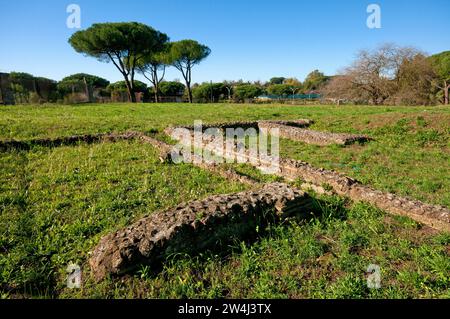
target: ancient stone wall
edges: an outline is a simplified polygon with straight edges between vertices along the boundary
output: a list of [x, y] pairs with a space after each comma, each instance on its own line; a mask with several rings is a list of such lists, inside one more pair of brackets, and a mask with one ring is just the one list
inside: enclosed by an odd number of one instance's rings
[[357, 142], [364, 142], [369, 140], [368, 136], [358, 135], [326, 132], [316, 131], [308, 129], [304, 129], [299, 127], [295, 127], [291, 125], [284, 125], [274, 122], [259, 122], [259, 128], [264, 131], [274, 128], [277, 128], [279, 131], [279, 137], [285, 138], [310, 144], [318, 145], [322, 146], [334, 144], [344, 145], [348, 145]]
[[33, 146], [56, 147], [64, 145], [73, 145], [81, 142], [86, 143], [93, 143], [103, 141], [112, 141], [135, 138], [142, 133], [132, 132], [127, 132], [122, 134], [110, 133], [88, 134], [62, 137], [54, 138], [34, 139], [26, 141], [9, 140], [1, 141], [0, 139], [0, 151], [6, 151], [12, 149], [19, 149], [28, 150]]
[[450, 231], [450, 210], [444, 206], [427, 204], [420, 201], [403, 197], [390, 193], [376, 190], [340, 173], [331, 170], [327, 170], [320, 168], [316, 168], [305, 162], [297, 161], [289, 159], [280, 159], [280, 170], [279, 175], [289, 180], [293, 180], [300, 179], [318, 185], [326, 185], [331, 186], [334, 191], [340, 195], [346, 196], [355, 201], [362, 201], [367, 202], [381, 209], [393, 214], [406, 216], [437, 229]]
[[269, 123], [267, 124], [282, 125], [296, 127], [302, 128], [307, 127], [314, 123], [314, 121], [313, 120], [305, 119], [300, 119], [296, 120], [288, 120], [262, 121], [258, 121], [258, 126], [261, 127], [261, 123], [263, 125]]
[[[245, 129], [250, 128], [258, 128], [258, 122], [256, 121], [236, 121], [232, 122], [226, 122], [210, 123], [202, 124], [202, 129], [203, 131], [209, 128], [216, 128], [220, 129], [233, 128], [241, 128]], [[194, 125], [190, 125], [188, 126], [180, 126], [180, 128], [185, 128], [189, 130], [194, 130]], [[178, 128], [176, 127], [170, 127], [166, 129], [168, 130], [172, 130]]]
[[[230, 168], [226, 169], [223, 165], [218, 165], [212, 162], [210, 163], [203, 161], [200, 155], [191, 153], [190, 155], [193, 164], [203, 169], [205, 169], [217, 174], [227, 179], [239, 182], [244, 184], [251, 185], [257, 185], [258, 181], [246, 176], [239, 174]], [[153, 146], [158, 149], [160, 154], [159, 158], [161, 162], [165, 162], [168, 163], [172, 162], [172, 156], [173, 146], [160, 141], [154, 138], [141, 134], [139, 136], [140, 140]]]
[[[243, 121], [237, 122], [221, 123], [205, 124], [201, 126], [203, 131], [209, 128], [217, 128], [224, 131], [227, 128], [241, 128], [245, 129], [252, 128], [259, 129], [264, 132], [268, 132], [269, 130], [274, 128], [278, 129], [278, 133], [279, 137], [300, 141], [305, 143], [324, 146], [334, 144], [346, 145], [358, 142], [365, 142], [369, 140], [368, 136], [350, 134], [325, 132], [310, 130], [305, 128], [311, 125], [314, 121], [306, 119], [301, 119], [297, 120], [285, 120], [274, 121], [268, 120], [249, 122]], [[165, 130], [166, 134], [171, 135], [173, 131], [177, 127], [170, 127]], [[195, 126], [183, 126], [182, 128], [193, 130]]]
[[[437, 229], [441, 230], [450, 231], [450, 210], [444, 206], [427, 204], [416, 200], [403, 197], [393, 194], [376, 190], [338, 172], [315, 167], [305, 162], [280, 158], [254, 158], [254, 154], [233, 150], [229, 153], [225, 153], [219, 145], [210, 144], [203, 146], [213, 153], [219, 154], [232, 159], [242, 155], [251, 164], [258, 168], [272, 165], [276, 161], [277, 170], [273, 173], [289, 180], [303, 180], [305, 185], [311, 185], [316, 189], [324, 190], [324, 186], [329, 186], [337, 194], [346, 196], [355, 201], [365, 201], [389, 213], [406, 216]], [[130, 132], [121, 134], [103, 134], [72, 136], [53, 139], [38, 139], [30, 141], [0, 141], [0, 151], [12, 148], [28, 148], [33, 145], [54, 146], [84, 142], [94, 142], [104, 140], [130, 139], [139, 138], [144, 142], [152, 144], [159, 149], [162, 161], [170, 161], [173, 146], [136, 132]], [[223, 169], [223, 166], [203, 162], [201, 158], [196, 159], [193, 164], [217, 173], [225, 177], [251, 185], [258, 185], [257, 181], [241, 175], [230, 169]]]
[[280, 220], [303, 210], [306, 214], [311, 204], [311, 198], [303, 192], [280, 183], [266, 184], [262, 189], [226, 195], [217, 195], [201, 200], [184, 203], [172, 209], [156, 212], [123, 229], [102, 238], [97, 246], [93, 251], [89, 262], [95, 278], [100, 281], [107, 275], [119, 275], [131, 270], [142, 264], [154, 265], [170, 254], [179, 253], [197, 253], [207, 249], [216, 249], [224, 247], [234, 240], [242, 240], [256, 231], [256, 227]]
[[264, 171], [267, 167], [271, 168], [271, 173], [293, 181], [299, 179], [318, 186], [326, 185], [331, 187], [337, 194], [346, 196], [355, 201], [365, 201], [381, 209], [393, 214], [406, 216], [437, 229], [450, 231], [450, 210], [444, 206], [427, 204], [419, 201], [398, 196], [390, 193], [378, 191], [351, 178], [331, 170], [327, 170], [320, 168], [316, 168], [306, 162], [272, 157], [260, 157], [248, 151], [243, 152], [237, 148], [224, 152], [224, 145], [204, 141], [205, 145], [195, 145], [216, 154], [232, 160], [239, 157], [246, 159], [248, 163]]
[[[308, 119], [301, 119], [297, 120], [284, 120], [274, 121], [270, 120], [256, 121], [242, 121], [222, 122], [202, 124], [203, 131], [209, 128], [217, 128], [223, 130], [227, 128], [241, 128], [245, 129], [252, 128], [258, 129], [261, 125], [261, 124], [266, 125], [283, 125], [295, 127], [307, 127], [313, 123], [313, 121]], [[188, 126], [178, 126], [181, 128], [185, 128], [189, 130], [194, 130], [194, 125], [190, 125]], [[173, 130], [178, 127], [168, 127], [165, 132], [170, 134]]]

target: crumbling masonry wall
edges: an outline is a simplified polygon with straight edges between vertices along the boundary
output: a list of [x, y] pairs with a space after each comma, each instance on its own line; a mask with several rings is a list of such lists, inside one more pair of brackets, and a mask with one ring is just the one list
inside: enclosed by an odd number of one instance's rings
[[[261, 124], [286, 125], [286, 126], [299, 127], [297, 128], [307, 127], [314, 123], [314, 121], [307, 119], [300, 119], [296, 120], [272, 120], [250, 121], [242, 121], [222, 122], [203, 124], [202, 125], [203, 130], [210, 128], [226, 129], [227, 128], [244, 128], [242, 129], [253, 128], [258, 129]], [[191, 130], [195, 129], [193, 124], [189, 126], [180, 126], [182, 127]]]
[[[331, 187], [335, 193], [348, 197], [355, 201], [365, 201], [375, 206], [392, 214], [407, 216], [415, 220], [432, 227], [441, 230], [450, 231], [450, 210], [444, 206], [427, 204], [416, 200], [410, 199], [393, 194], [376, 190], [340, 173], [330, 170], [326, 170], [322, 168], [316, 168], [305, 162], [288, 159], [270, 157], [260, 157], [248, 151], [240, 152], [237, 148], [224, 152], [225, 145], [216, 144], [206, 140], [204, 145], [196, 145], [196, 147], [202, 147], [208, 151], [232, 160], [238, 158], [245, 158], [247, 162], [260, 169], [269, 167], [278, 166], [273, 173], [286, 179], [293, 181], [299, 179], [318, 186], [326, 185]], [[171, 132], [170, 128], [167, 132]]]
[[280, 159], [280, 170], [278, 175], [282, 176], [288, 180], [295, 180], [300, 179], [318, 185], [329, 185], [339, 195], [346, 196], [355, 201], [364, 201], [392, 214], [407, 216], [424, 224], [440, 230], [450, 231], [450, 210], [444, 206], [427, 204], [420, 201], [403, 197], [390, 193], [377, 190], [362, 184], [356, 180], [334, 171], [320, 168], [316, 168], [305, 162], [288, 159]]
[[217, 195], [201, 200], [184, 203], [172, 209], [156, 212], [123, 229], [102, 238], [92, 253], [89, 263], [96, 280], [101, 280], [108, 274], [119, 275], [131, 270], [142, 264], [154, 265], [166, 256], [175, 253], [189, 253], [202, 251], [206, 249], [219, 248], [231, 243], [235, 239], [242, 240], [255, 231], [256, 226], [278, 221], [311, 206], [311, 198], [303, 192], [281, 183], [266, 184], [262, 189], [226, 195]]
[[[370, 140], [370, 138], [364, 135], [359, 135], [340, 133], [334, 133], [318, 131], [307, 129], [313, 122], [312, 120], [304, 119], [297, 120], [285, 120], [273, 121], [269, 120], [257, 121], [248, 121], [208, 124], [201, 125], [203, 131], [209, 128], [217, 128], [224, 131], [227, 128], [240, 128], [244, 129], [253, 128], [266, 132], [273, 128], [277, 128], [279, 137], [285, 138], [310, 144], [323, 146], [332, 144], [347, 145], [357, 142], [365, 142]], [[171, 127], [166, 129], [166, 134], [171, 135], [171, 132], [177, 127]], [[185, 128], [189, 130], [193, 130], [195, 126], [183, 126], [179, 128]]]
[[[175, 208], [154, 213], [123, 229], [103, 237], [93, 251], [89, 263], [96, 279], [100, 280], [108, 275], [120, 275], [143, 264], [153, 265], [163, 260], [165, 256], [175, 253], [189, 253], [221, 247], [233, 239], [241, 239], [251, 235], [258, 225], [263, 226], [270, 222], [276, 222], [294, 214], [311, 212], [312, 200], [306, 193], [285, 184], [275, 183], [263, 186], [250, 178], [241, 175], [230, 169], [224, 170], [222, 166], [195, 160], [195, 165], [218, 173], [227, 178], [251, 184], [255, 190], [234, 194], [212, 196], [202, 200], [181, 204]], [[322, 191], [324, 185], [330, 186], [337, 194], [346, 196], [355, 201], [365, 201], [389, 213], [406, 216], [439, 230], [450, 231], [450, 210], [444, 206], [426, 204], [419, 201], [376, 190], [351, 178], [331, 170], [316, 168], [305, 162], [288, 159], [274, 158], [259, 159], [258, 166], [273, 165], [272, 161], [277, 161], [278, 167], [276, 174], [292, 181], [300, 179], [313, 188]], [[56, 146], [81, 142], [113, 141], [120, 140], [138, 139], [159, 149], [161, 161], [170, 162], [173, 146], [138, 132], [128, 132], [121, 134], [103, 134], [72, 136], [53, 139], [40, 139], [29, 141], [0, 141], [0, 149], [31, 147], [33, 145]], [[251, 164], [254, 154], [237, 152], [224, 153], [220, 150], [220, 154], [233, 157], [245, 155]], [[203, 146], [213, 152], [218, 151], [216, 143]]]
[[[450, 210], [444, 206], [427, 204], [420, 201], [373, 189], [349, 177], [334, 171], [314, 167], [308, 163], [296, 160], [279, 158], [265, 159], [266, 163], [258, 158], [258, 163], [257, 167], [271, 165], [271, 160], [279, 163], [276, 174], [288, 180], [302, 180], [316, 189], [323, 190], [323, 185], [328, 185], [339, 195], [346, 196], [355, 201], [365, 201], [391, 214], [403, 215], [439, 230], [450, 231]], [[28, 149], [33, 145], [54, 146], [84, 142], [90, 143], [103, 140], [132, 139], [138, 138], [144, 142], [152, 144], [160, 151], [160, 157], [162, 161], [170, 161], [173, 146], [136, 132], [127, 132], [122, 134], [101, 134], [72, 136], [53, 139], [37, 139], [29, 141], [0, 141], [0, 151], [12, 148]], [[217, 173], [224, 177], [251, 185], [257, 185], [258, 182], [248, 177], [241, 175], [230, 169], [224, 169], [222, 165], [202, 162], [200, 158], [192, 164]], [[216, 146], [209, 144], [210, 152], [216, 151], [229, 158], [236, 158], [236, 156], [244, 156], [250, 163], [255, 161], [249, 153], [238, 153], [234, 151], [228, 154], [222, 154], [222, 149], [215, 149]]]
[[370, 139], [366, 136], [362, 135], [358, 135], [339, 133], [335, 133], [316, 131], [292, 126], [289, 122], [285, 125], [274, 122], [267, 121], [269, 122], [259, 122], [259, 127], [262, 131], [266, 131], [273, 128], [277, 128], [279, 132], [279, 137], [285, 138], [310, 144], [323, 146], [332, 144], [347, 145], [357, 142], [365, 142]]
[[[223, 165], [219, 165], [213, 162], [209, 163], [204, 161], [203, 160], [200, 155], [192, 153], [191, 156], [193, 163], [198, 167], [208, 170], [221, 176], [227, 179], [239, 182], [248, 185], [255, 185], [259, 184], [258, 181], [246, 176], [239, 174], [230, 168], [226, 169]], [[156, 139], [142, 134], [138, 134], [137, 137], [145, 143], [150, 144], [158, 150], [160, 154], [159, 158], [161, 162], [171, 163], [172, 161], [171, 155], [172, 157], [173, 146], [160, 141]]]

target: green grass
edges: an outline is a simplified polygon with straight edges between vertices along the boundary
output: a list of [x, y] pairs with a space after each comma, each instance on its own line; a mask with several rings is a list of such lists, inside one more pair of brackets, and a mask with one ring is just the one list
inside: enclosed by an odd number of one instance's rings
[[[235, 243], [226, 258], [208, 253], [197, 256], [180, 256], [176, 259], [168, 261], [162, 272], [155, 274], [145, 268], [123, 281], [109, 279], [98, 285], [90, 281], [74, 295], [73, 291], [65, 290], [60, 297], [96, 297], [103, 298], [134, 297], [157, 298], [416, 298], [449, 298], [450, 262], [442, 242], [449, 240], [438, 234], [425, 234], [423, 229], [404, 220], [388, 220], [385, 214], [369, 206], [361, 204], [347, 206], [340, 198], [325, 197], [324, 217], [307, 222], [294, 222], [272, 227], [253, 244]], [[366, 283], [366, 269], [373, 262], [381, 267], [381, 289], [368, 289]]]
[[314, 165], [342, 172], [378, 189], [418, 199], [427, 202], [450, 206], [450, 185], [449, 170], [450, 156], [449, 139], [450, 127], [445, 123], [450, 123], [450, 116], [443, 114], [438, 123], [434, 123], [433, 127], [420, 127], [414, 126], [415, 120], [424, 116], [411, 115], [403, 118], [400, 113], [394, 117], [394, 123], [380, 124], [373, 128], [356, 129], [359, 125], [358, 121], [352, 120], [352, 125], [341, 123], [339, 125], [325, 126], [321, 123], [311, 127], [319, 130], [328, 129], [337, 132], [347, 132], [367, 134], [375, 140], [363, 145], [340, 146], [336, 145], [321, 147], [288, 140], [283, 140], [280, 147], [282, 156], [306, 161]]
[[134, 142], [119, 142], [50, 149], [37, 148], [27, 153], [14, 152], [1, 156], [2, 188], [0, 200], [2, 211], [0, 218], [1, 252], [0, 264], [2, 285], [7, 285], [11, 288], [20, 288], [24, 293], [52, 295], [59, 285], [54, 281], [63, 278], [64, 273], [60, 273], [69, 262], [81, 262], [86, 260], [88, 250], [97, 242], [101, 235], [124, 226], [144, 215], [153, 211], [174, 206], [184, 201], [204, 197], [208, 194], [234, 192], [245, 189], [242, 185], [232, 183], [189, 165], [172, 166], [161, 164], [154, 149], [149, 146]]
[[[129, 297], [176, 298], [182, 297], [199, 298], [383, 298], [450, 298], [450, 234], [436, 232], [407, 218], [393, 217], [365, 204], [354, 204], [337, 197], [317, 198], [317, 209], [323, 214], [308, 221], [293, 220], [280, 225], [272, 225], [255, 241], [243, 243], [237, 242], [220, 256], [207, 252], [194, 256], [175, 256], [166, 262], [163, 270], [157, 273], [146, 267], [122, 279], [108, 279], [95, 284], [89, 276], [88, 253], [96, 244], [101, 236], [131, 223], [141, 216], [193, 199], [204, 198], [211, 194], [228, 193], [248, 189], [245, 185], [231, 182], [190, 165], [169, 165], [160, 163], [155, 150], [149, 145], [126, 141], [113, 143], [81, 144], [54, 148], [34, 147], [28, 151], [0, 152], [0, 297], [119, 298]], [[449, 148], [450, 109], [442, 107], [405, 107], [234, 105], [194, 105], [172, 104], [150, 105], [110, 104], [73, 106], [18, 106], [0, 107], [0, 140], [13, 139], [22, 140], [92, 133], [137, 130], [162, 136], [161, 132], [168, 125], [189, 124], [198, 119], [208, 122], [240, 120], [311, 118], [317, 122], [311, 128], [336, 132], [364, 133], [376, 139], [364, 145], [318, 147], [285, 140], [281, 144], [281, 155], [307, 161], [313, 164], [343, 172], [377, 188], [450, 207]], [[65, 287], [65, 270], [69, 261], [82, 265], [84, 281], [82, 290], [72, 290]], [[366, 272], [369, 263], [381, 266], [381, 289], [367, 289]], [[259, 174], [247, 165], [236, 165], [235, 170], [264, 182], [274, 181], [279, 178]]]

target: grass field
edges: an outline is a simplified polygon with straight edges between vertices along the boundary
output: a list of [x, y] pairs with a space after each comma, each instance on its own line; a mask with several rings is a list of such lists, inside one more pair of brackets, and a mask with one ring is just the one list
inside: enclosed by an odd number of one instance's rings
[[[177, 256], [166, 262], [164, 269], [156, 273], [145, 266], [135, 273], [119, 279], [107, 279], [96, 285], [89, 277], [88, 253], [103, 235], [120, 228], [153, 211], [170, 207], [187, 200], [204, 198], [210, 194], [228, 193], [246, 189], [245, 185], [234, 183], [190, 165], [170, 165], [159, 163], [156, 150], [149, 146], [134, 141], [111, 143], [81, 144], [54, 148], [34, 146], [29, 150], [13, 150], [0, 153], [0, 293], [2, 297], [100, 297], [120, 298], [127, 297], [176, 298], [180, 297], [273, 298], [398, 298], [419, 297], [450, 298], [450, 234], [440, 233], [406, 218], [391, 216], [363, 203], [352, 203], [345, 199], [333, 196], [317, 197], [322, 215], [307, 221], [297, 221], [269, 227], [256, 241], [237, 243], [219, 255], [207, 252], [197, 256]], [[364, 145], [318, 147], [283, 139], [280, 148], [282, 156], [303, 160], [317, 166], [333, 169], [344, 173], [376, 188], [422, 200], [426, 202], [450, 206], [450, 143], [450, 108], [442, 107], [292, 106], [283, 105], [173, 104], [151, 105], [109, 104], [70, 106], [16, 106], [0, 107], [0, 140], [13, 139], [27, 141], [34, 139], [92, 133], [136, 130], [162, 137], [162, 130], [169, 125], [180, 124], [192, 125], [194, 120], [209, 122], [245, 120], [310, 118], [316, 121], [312, 129], [336, 132], [364, 133], [375, 139]], [[69, 261], [82, 265], [84, 280], [83, 289], [67, 289], [65, 282], [65, 270]], [[366, 272], [369, 263], [381, 266], [381, 289], [367, 289]]]

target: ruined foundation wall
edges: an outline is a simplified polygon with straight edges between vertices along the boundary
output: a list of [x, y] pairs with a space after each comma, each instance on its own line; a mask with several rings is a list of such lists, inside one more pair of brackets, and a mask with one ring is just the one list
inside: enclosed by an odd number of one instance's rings
[[260, 169], [265, 170], [269, 168], [272, 173], [292, 181], [299, 179], [318, 186], [328, 185], [332, 187], [333, 191], [342, 196], [346, 196], [355, 201], [365, 201], [375, 206], [392, 214], [407, 216], [415, 220], [432, 227], [441, 230], [450, 231], [450, 210], [444, 206], [427, 204], [416, 200], [406, 198], [389, 193], [376, 190], [340, 173], [331, 170], [327, 170], [320, 168], [316, 168], [306, 162], [272, 157], [260, 157], [247, 151], [242, 152], [235, 149], [227, 153], [223, 151], [224, 145], [209, 143], [202, 145], [204, 149], [231, 160], [238, 158], [245, 158], [247, 162]]
[[132, 139], [136, 137], [142, 133], [132, 132], [121, 133], [123, 134], [110, 133], [88, 134], [81, 135], [65, 136], [67, 137], [50, 138], [34, 139], [26, 141], [8, 140], [0, 141], [0, 151], [6, 151], [10, 149], [21, 149], [28, 150], [33, 146], [56, 147], [64, 145], [71, 145], [82, 142], [85, 143], [93, 143], [103, 141], [114, 141], [124, 139]]
[[297, 120], [278, 120], [272, 121], [274, 120], [266, 121], [258, 121], [258, 126], [261, 127], [261, 125], [269, 124], [280, 125], [302, 128], [307, 127], [314, 123], [314, 121], [313, 120], [305, 119], [299, 119]]
[[337, 194], [346, 196], [355, 201], [364, 201], [392, 214], [407, 216], [422, 223], [441, 230], [450, 231], [450, 210], [444, 206], [427, 204], [420, 201], [403, 197], [390, 193], [376, 190], [342, 174], [329, 170], [315, 168], [309, 164], [304, 162], [287, 159], [281, 159], [279, 175], [289, 180], [301, 179], [305, 181], [319, 185], [329, 185]]
[[369, 140], [369, 138], [365, 136], [361, 135], [356, 135], [339, 133], [335, 133], [316, 131], [308, 129], [304, 129], [299, 127], [295, 127], [291, 125], [285, 125], [279, 124], [275, 122], [260, 122], [258, 127], [262, 130], [268, 130], [276, 127], [279, 131], [279, 137], [285, 138], [310, 144], [318, 145], [322, 146], [334, 144], [345, 145], [351, 144], [357, 142], [364, 142]]
[[[450, 210], [444, 206], [427, 204], [417, 200], [406, 198], [393, 194], [376, 190], [351, 178], [331, 170], [316, 168], [305, 162], [288, 159], [267, 158], [263, 160], [245, 152], [234, 151], [228, 154], [222, 154], [223, 149], [213, 145], [207, 145], [210, 151], [217, 154], [221, 154], [226, 158], [234, 159], [238, 156], [243, 156], [250, 163], [259, 168], [272, 165], [278, 161], [277, 171], [273, 173], [289, 180], [296, 180], [300, 179], [310, 184], [318, 186], [329, 185], [337, 194], [346, 196], [355, 201], [365, 201], [381, 209], [393, 214], [408, 216], [413, 219], [437, 229], [450, 231]], [[95, 142], [103, 140], [111, 140], [140, 138], [144, 142], [149, 143], [158, 148], [161, 154], [161, 159], [165, 161], [170, 159], [173, 146], [136, 132], [130, 132], [121, 134], [102, 134], [71, 136], [53, 139], [39, 139], [28, 141], [0, 141], [0, 151], [11, 148], [28, 148], [32, 145], [54, 146], [84, 142]], [[224, 177], [251, 185], [259, 184], [258, 182], [248, 177], [241, 175], [230, 169], [226, 170], [223, 166], [204, 162], [199, 157], [193, 164], [217, 173]]]
[[[213, 162], [209, 163], [203, 161], [203, 159], [200, 155], [191, 153], [190, 156], [191, 156], [192, 164], [203, 169], [205, 169], [217, 174], [227, 179], [239, 182], [244, 184], [251, 185], [255, 185], [259, 184], [258, 181], [246, 176], [239, 174], [233, 170], [224, 168], [223, 165], [219, 165]], [[158, 150], [160, 154], [160, 158], [161, 162], [172, 162], [172, 157], [173, 145], [170, 145], [153, 138], [141, 134], [139, 137], [140, 140], [153, 146]]]
[[[235, 121], [233, 122], [226, 122], [210, 123], [202, 124], [202, 129], [204, 130], [210, 128], [226, 129], [227, 128], [241, 128], [245, 129], [250, 128], [258, 128], [258, 122], [256, 121]], [[190, 125], [188, 126], [181, 126], [181, 128], [185, 128], [190, 130], [194, 130], [194, 125]], [[177, 127], [172, 128], [173, 129]]]
[[119, 275], [131, 270], [142, 264], [154, 265], [166, 256], [176, 253], [188, 253], [197, 252], [207, 249], [216, 249], [229, 244], [233, 240], [242, 240], [255, 230], [257, 225], [262, 225], [279, 220], [310, 206], [311, 198], [303, 192], [280, 183], [266, 184], [262, 189], [226, 195], [215, 195], [202, 200], [184, 203], [172, 209], [156, 212], [138, 221], [130, 226], [102, 238], [97, 246], [93, 251], [89, 263], [96, 279], [101, 280], [108, 274]]
[[[368, 136], [339, 133], [335, 133], [316, 131], [305, 128], [309, 126], [314, 122], [312, 120], [304, 119], [297, 120], [281, 120], [277, 121], [267, 120], [251, 122], [246, 122], [244, 121], [238, 122], [205, 124], [201, 126], [203, 131], [209, 128], [217, 128], [223, 130], [227, 128], [241, 128], [245, 129], [252, 128], [259, 129], [264, 132], [274, 128], [278, 129], [280, 137], [311, 144], [324, 146], [333, 144], [346, 145], [358, 142], [364, 142], [369, 140]], [[170, 127], [165, 130], [166, 134], [170, 135], [176, 127]], [[183, 126], [178, 128], [184, 128], [190, 130], [194, 130], [194, 126]]]

